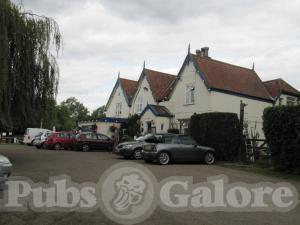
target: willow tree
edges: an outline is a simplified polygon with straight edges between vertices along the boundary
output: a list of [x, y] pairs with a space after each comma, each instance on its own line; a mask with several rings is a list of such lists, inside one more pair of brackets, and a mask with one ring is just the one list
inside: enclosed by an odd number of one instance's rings
[[55, 59], [59, 53], [62, 44], [61, 37], [58, 25], [53, 19], [43, 16], [36, 15], [30, 12], [24, 11], [22, 7], [14, 4], [9, 0], [0, 0], [0, 130], [12, 130], [22, 132], [26, 127], [39, 126], [42, 120], [45, 127], [51, 127], [55, 109], [55, 99], [57, 94], [59, 79], [59, 68]]

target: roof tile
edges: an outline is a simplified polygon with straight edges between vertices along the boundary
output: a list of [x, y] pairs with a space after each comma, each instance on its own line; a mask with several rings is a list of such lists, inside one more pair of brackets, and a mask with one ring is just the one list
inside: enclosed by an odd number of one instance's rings
[[271, 101], [272, 99], [262, 82], [254, 70], [237, 66], [223, 62], [212, 59], [208, 57], [204, 57], [196, 55], [192, 55], [195, 63], [197, 64], [204, 76], [206, 81], [209, 88], [226, 91], [233, 93], [239, 94]]
[[151, 89], [155, 100], [158, 102], [163, 101], [172, 83], [176, 80], [176, 76], [174, 75], [169, 74], [147, 69], [145, 69], [145, 74], [149, 83]]
[[279, 78], [279, 79], [272, 80], [263, 82], [267, 90], [269, 91], [270, 95], [274, 98], [278, 97], [281, 93], [291, 94], [293, 95], [300, 96], [300, 92], [285, 81], [283, 79]]
[[129, 102], [131, 102], [132, 99], [135, 93], [137, 85], [138, 82], [136, 81], [131, 80], [122, 78], [119, 78], [120, 83], [125, 93], [126, 97], [127, 97]]

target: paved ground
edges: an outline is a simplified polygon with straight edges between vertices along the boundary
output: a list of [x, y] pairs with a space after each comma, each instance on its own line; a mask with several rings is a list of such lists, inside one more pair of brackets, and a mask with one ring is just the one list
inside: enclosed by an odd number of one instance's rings
[[[91, 182], [97, 182], [104, 170], [116, 163], [125, 161], [108, 152], [95, 152], [83, 153], [83, 152], [38, 150], [32, 147], [0, 145], [0, 154], [4, 154], [10, 158], [14, 166], [13, 174], [28, 177], [35, 181], [48, 182], [48, 176], [67, 174], [71, 176], [73, 181], [78, 182], [90, 181]], [[227, 213], [223, 212], [207, 213], [186, 212], [182, 213], [172, 213], [157, 209], [151, 217], [142, 223], [151, 225], [158, 224], [166, 225], [170, 224], [177, 225], [187, 224], [202, 225], [217, 225], [222, 224], [235, 225], [262, 225], [273, 224], [279, 225], [300, 224], [300, 206], [290, 212], [286, 213]], [[146, 165], [155, 175], [159, 181], [160, 180], [169, 176], [193, 176], [196, 182], [203, 181], [209, 176], [224, 174], [230, 176], [230, 182], [239, 181], [250, 183], [254, 183], [263, 181], [280, 182], [275, 178], [271, 178], [240, 171], [224, 168], [216, 165], [212, 166], [208, 166], [199, 164], [174, 164], [163, 167], [155, 164], [146, 164], [142, 161], [137, 162]], [[38, 225], [48, 225], [52, 224], [63, 225], [75, 225], [114, 224], [99, 210], [92, 213], [64, 213], [60, 212], [50, 213], [40, 213], [34, 212], [14, 213], [0, 212], [0, 224], [25, 225], [23, 224]], [[292, 182], [296, 187], [300, 192], [300, 183]]]

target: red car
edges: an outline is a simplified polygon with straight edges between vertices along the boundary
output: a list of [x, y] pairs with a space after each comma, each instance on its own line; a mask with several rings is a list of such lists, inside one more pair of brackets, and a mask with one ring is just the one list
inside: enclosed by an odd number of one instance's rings
[[63, 132], [55, 132], [50, 135], [45, 142], [45, 144], [44, 144], [46, 149], [62, 150], [63, 149], [70, 149], [75, 139], [75, 135], [74, 134], [70, 132], [66, 132], [62, 131]]
[[92, 150], [112, 150], [114, 145], [114, 141], [110, 138], [105, 135], [101, 134], [94, 133], [90, 132], [92, 133], [84, 133], [78, 134], [76, 135], [76, 139], [73, 143], [73, 144], [72, 148], [75, 150], [81, 150], [86, 152]]

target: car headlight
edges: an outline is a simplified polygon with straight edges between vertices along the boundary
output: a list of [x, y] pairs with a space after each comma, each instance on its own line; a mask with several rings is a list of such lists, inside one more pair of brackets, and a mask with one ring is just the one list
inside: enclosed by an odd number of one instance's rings
[[149, 152], [157, 152], [157, 149], [155, 145], [145, 145], [144, 147], [144, 151]]
[[1, 156], [0, 159], [0, 163], [6, 164], [10, 164], [10, 163], [9, 159], [3, 156]]

